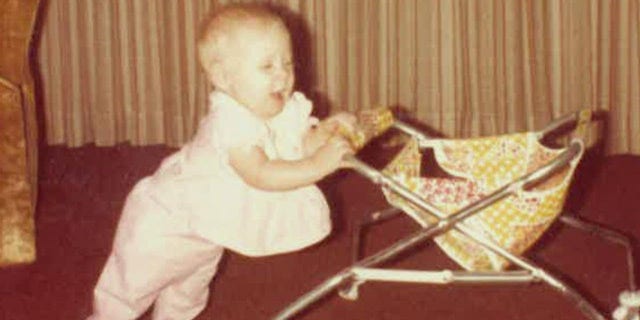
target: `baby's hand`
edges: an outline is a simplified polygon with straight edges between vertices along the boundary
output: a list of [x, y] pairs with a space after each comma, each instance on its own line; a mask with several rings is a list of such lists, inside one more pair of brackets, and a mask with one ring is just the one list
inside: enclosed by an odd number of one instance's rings
[[345, 141], [351, 142], [351, 146], [353, 146], [353, 141], [349, 141], [349, 137], [352, 136], [355, 130], [357, 120], [355, 116], [349, 113], [341, 112], [330, 117], [322, 121], [310, 129], [304, 138], [303, 144], [306, 155], [311, 155], [317, 152], [322, 146], [326, 145], [331, 138], [335, 135], [341, 135]]
[[354, 152], [349, 141], [339, 134], [335, 133], [317, 150], [313, 157], [317, 164], [322, 167], [327, 169], [327, 171], [334, 171], [340, 168], [349, 166], [344, 160], [346, 155], [353, 154]]
[[331, 124], [336, 124], [340, 126], [349, 131], [354, 131], [356, 128], [357, 118], [354, 114], [346, 112], [339, 112], [327, 118], [324, 122]]

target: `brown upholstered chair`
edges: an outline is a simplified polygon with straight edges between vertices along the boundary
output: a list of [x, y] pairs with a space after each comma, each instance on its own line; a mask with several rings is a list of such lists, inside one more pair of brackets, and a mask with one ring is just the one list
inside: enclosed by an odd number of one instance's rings
[[0, 0], [0, 267], [9, 265], [33, 262], [36, 256], [35, 243], [34, 212], [36, 201], [37, 177], [37, 129], [35, 109], [34, 83], [29, 59], [39, 0]]

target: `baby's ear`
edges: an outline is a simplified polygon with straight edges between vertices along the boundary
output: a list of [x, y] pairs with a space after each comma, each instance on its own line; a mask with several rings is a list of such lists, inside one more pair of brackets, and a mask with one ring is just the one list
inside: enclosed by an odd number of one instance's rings
[[215, 88], [218, 88], [224, 90], [228, 89], [229, 85], [229, 77], [227, 71], [222, 62], [218, 61], [213, 61], [208, 69], [208, 76], [209, 80]]

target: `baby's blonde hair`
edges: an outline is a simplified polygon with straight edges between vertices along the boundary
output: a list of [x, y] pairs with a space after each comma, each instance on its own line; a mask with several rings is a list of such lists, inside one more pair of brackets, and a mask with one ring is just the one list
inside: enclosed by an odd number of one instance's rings
[[233, 4], [214, 9], [212, 13], [202, 22], [197, 41], [198, 57], [201, 65], [207, 74], [210, 75], [215, 72], [213, 69], [214, 62], [221, 61], [225, 58], [223, 53], [225, 37], [232, 35], [232, 33], [243, 28], [259, 26], [267, 26], [273, 24], [281, 24], [284, 28], [284, 23], [281, 17], [274, 11], [265, 5], [255, 4]]

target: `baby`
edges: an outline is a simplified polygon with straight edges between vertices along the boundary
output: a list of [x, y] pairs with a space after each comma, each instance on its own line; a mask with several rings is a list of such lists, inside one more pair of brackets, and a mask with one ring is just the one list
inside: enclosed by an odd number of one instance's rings
[[353, 151], [350, 144], [337, 133], [338, 126], [353, 125], [356, 118], [342, 113], [321, 122], [310, 116], [312, 106], [302, 93], [293, 92], [294, 74], [290, 36], [281, 18], [265, 7], [254, 5], [233, 5], [218, 10], [205, 23], [198, 41], [199, 60], [214, 88], [209, 98], [209, 112], [200, 124], [194, 138], [179, 151], [165, 159], [154, 174], [139, 181], [127, 197], [116, 233], [112, 251], [94, 290], [94, 310], [89, 319], [136, 319], [154, 303], [153, 319], [194, 319], [208, 303], [209, 282], [216, 272], [224, 247], [248, 256], [262, 256], [294, 251], [318, 242], [330, 232], [329, 210], [323, 195], [314, 183], [345, 165], [343, 157]]

